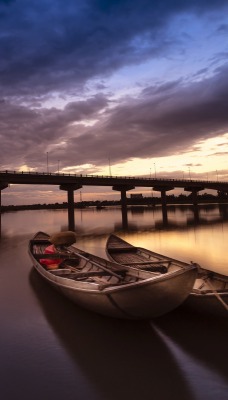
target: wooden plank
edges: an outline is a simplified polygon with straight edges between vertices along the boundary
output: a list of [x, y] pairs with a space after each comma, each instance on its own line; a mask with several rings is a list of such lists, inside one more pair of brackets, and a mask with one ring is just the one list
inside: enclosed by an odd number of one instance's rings
[[116, 253], [120, 252], [120, 253], [124, 252], [122, 253], [127, 252], [135, 253], [137, 252], [137, 248], [133, 247], [129, 247], [125, 246], [127, 247], [111, 247], [111, 248], [109, 247], [108, 249], [110, 253]]
[[[92, 277], [100, 277], [107, 276], [111, 277], [113, 276], [111, 270], [110, 272], [106, 271], [89, 271], [83, 272], [84, 271], [80, 272], [75, 272], [74, 274], [75, 278]], [[124, 272], [125, 273], [127, 272], [124, 270], [122, 271], [118, 271], [121, 272], [120, 275], [121, 276], [114, 276], [120, 279], [124, 278], [123, 277], [121, 274]]]
[[152, 262], [148, 261], [142, 261], [144, 262], [138, 261], [134, 261], [136, 262], [131, 262], [127, 263], [125, 262], [121, 264], [127, 265], [131, 265], [129, 266], [136, 265], [149, 265], [154, 266], [166, 263], [169, 261], [150, 261]]
[[72, 255], [67, 254], [69, 253], [51, 253], [49, 254], [36, 254], [34, 255], [37, 260], [42, 259], [70, 259], [75, 260], [75, 259], [79, 260], [79, 257]]

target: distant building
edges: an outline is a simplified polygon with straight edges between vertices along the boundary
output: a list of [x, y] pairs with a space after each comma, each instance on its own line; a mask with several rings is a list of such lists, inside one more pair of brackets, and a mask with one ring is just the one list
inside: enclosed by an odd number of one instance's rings
[[141, 194], [130, 194], [130, 198], [135, 199], [142, 199], [143, 197], [143, 195]]

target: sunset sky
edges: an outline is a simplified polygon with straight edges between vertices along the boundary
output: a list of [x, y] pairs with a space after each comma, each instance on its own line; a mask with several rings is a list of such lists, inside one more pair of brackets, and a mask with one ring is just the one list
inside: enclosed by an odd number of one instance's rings
[[[228, 181], [228, 4], [226, 0], [165, 0], [161, 1], [145, 0], [38, 0], [0, 0], [0, 128], [1, 152], [0, 169], [21, 171], [56, 172], [103, 175], [133, 176], [183, 178]], [[51, 187], [25, 187], [13, 185], [2, 191], [2, 204], [24, 204], [66, 201], [66, 193]], [[102, 189], [82, 188], [83, 199], [99, 199], [118, 198], [119, 194], [109, 189]], [[75, 201], [79, 196], [79, 192], [75, 192]]]

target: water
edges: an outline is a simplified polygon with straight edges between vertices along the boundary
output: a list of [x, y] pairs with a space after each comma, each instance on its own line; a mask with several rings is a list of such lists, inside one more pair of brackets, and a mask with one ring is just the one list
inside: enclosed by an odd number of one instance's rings
[[[28, 239], [38, 230], [42, 230], [50, 234], [57, 231], [67, 229], [67, 211], [53, 210], [8, 212], [2, 215], [2, 234], [0, 242], [0, 316], [1, 320], [0, 339], [0, 393], [3, 400], [32, 399], [79, 400], [83, 399], [102, 400], [130, 399], [135, 400], [166, 400], [178, 398], [182, 400], [228, 400], [227, 339], [228, 327], [227, 320], [188, 313], [184, 310], [178, 309], [162, 317], [149, 321], [128, 321], [106, 318], [87, 311], [72, 303], [58, 293], [42, 280], [32, 268], [27, 252]], [[184, 261], [192, 260], [207, 268], [228, 274], [226, 250], [228, 231], [227, 206], [211, 206], [200, 206], [197, 218], [190, 207], [171, 207], [168, 211], [168, 221], [163, 220], [161, 209], [136, 208], [128, 210], [128, 229], [123, 229], [120, 209], [84, 209], [75, 211], [77, 246], [101, 256], [105, 257], [105, 245], [108, 235], [113, 232], [132, 243]]]

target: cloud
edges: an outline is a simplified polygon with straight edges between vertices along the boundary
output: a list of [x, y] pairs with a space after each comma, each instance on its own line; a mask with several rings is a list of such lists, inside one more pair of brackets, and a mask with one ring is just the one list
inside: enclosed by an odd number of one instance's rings
[[95, 117], [108, 103], [107, 99], [102, 95], [97, 95], [89, 99], [82, 101], [68, 103], [62, 111], [56, 108], [48, 109], [39, 109], [32, 110], [22, 106], [16, 105], [2, 101], [0, 109], [0, 128], [1, 150], [1, 163], [4, 165], [11, 163], [18, 167], [23, 164], [31, 165], [35, 168], [44, 165], [43, 159], [49, 146], [59, 145], [64, 146], [62, 143], [67, 141], [67, 133], [72, 131], [71, 123], [79, 123], [76, 128], [72, 129], [79, 135], [86, 128], [80, 127], [80, 122], [85, 119], [90, 119]]
[[[149, 57], [164, 55], [175, 43], [175, 39], [166, 36], [165, 29], [172, 17], [178, 14], [188, 12], [198, 14], [207, 13], [226, 5], [226, 1], [197, 1], [169, 0], [152, 2], [148, 0], [135, 0], [134, 4], [129, 0], [116, 1], [68, 0], [66, 4], [59, 0], [54, 1], [49, 0], [31, 1], [22, 0], [0, 3], [0, 21], [1, 27], [0, 44], [1, 76], [0, 89], [3, 97], [23, 98], [28, 97], [41, 96], [55, 92], [73, 92], [83, 89], [88, 80], [97, 77], [103, 77], [124, 66], [142, 62]], [[220, 30], [225, 28], [221, 25]]]
[[[2, 164], [12, 163], [16, 166], [26, 164], [43, 171], [46, 160], [46, 151], [50, 151], [50, 163], [53, 162], [57, 171], [57, 160], [61, 160], [61, 168], [79, 166], [85, 163], [93, 164], [97, 166], [107, 165], [107, 161], [110, 154], [114, 163], [137, 157], [142, 158], [165, 156], [188, 151], [193, 147], [195, 143], [217, 135], [222, 135], [228, 131], [227, 103], [228, 99], [228, 66], [216, 70], [218, 74], [199, 82], [185, 84], [180, 80], [161, 84], [148, 87], [137, 96], [124, 98], [119, 102], [114, 102], [102, 94], [98, 94], [84, 101], [77, 101], [68, 103], [63, 110], [54, 108], [48, 109], [29, 109], [23, 106], [14, 105], [6, 102], [1, 102], [0, 113], [0, 131], [2, 159]], [[85, 121], [92, 121], [91, 126], [85, 126]]]
[[[145, 158], [179, 154], [188, 150], [198, 141], [227, 132], [228, 122], [226, 109], [228, 88], [227, 76], [228, 68], [224, 63], [209, 75], [208, 65], [197, 68], [198, 73], [187, 73], [189, 79], [184, 79], [184, 75], [177, 71], [178, 79], [172, 79], [164, 75], [152, 80], [138, 76], [138, 87], [142, 88], [141, 92], [117, 95], [109, 88], [106, 78], [129, 66], [138, 66], [150, 59], [152, 71], [157, 60], [165, 59], [165, 63], [169, 64], [169, 57], [174, 57], [176, 47], [193, 41], [183, 27], [181, 37], [169, 34], [172, 21], [179, 15], [209, 15], [213, 12], [217, 17], [217, 33], [226, 32], [227, 25], [218, 19], [219, 13], [224, 12], [227, 2], [220, 0], [216, 1], [196, 0], [191, 1], [175, 0], [156, 1], [144, 0], [129, 1], [83, 0], [63, 2], [59, 0], [42, 0], [38, 2], [21, 0], [0, 2], [0, 75], [0, 92], [2, 97], [0, 108], [1, 169], [16, 169], [26, 164], [30, 169], [44, 170], [46, 162], [46, 153], [49, 152], [50, 169], [57, 170], [57, 162], [61, 159], [61, 168], [72, 168], [86, 164], [94, 165], [94, 169], [106, 165], [110, 153], [113, 162], [119, 163], [134, 158]], [[56, 97], [63, 100], [60, 107], [54, 103]]]
[[142, 91], [141, 96], [133, 99], [129, 99], [112, 110], [107, 112], [105, 121], [96, 126], [87, 134], [76, 140], [72, 139], [70, 143], [72, 150], [77, 143], [78, 148], [96, 149], [97, 160], [91, 159], [97, 163], [101, 162], [101, 156], [111, 152], [113, 160], [118, 161], [135, 157], [142, 158], [164, 156], [181, 153], [191, 149], [197, 141], [201, 141], [216, 135], [222, 135], [228, 131], [228, 121], [226, 105], [228, 100], [228, 84], [227, 77], [228, 67], [224, 67], [214, 76], [203, 81], [185, 85], [178, 81], [154, 86]]

